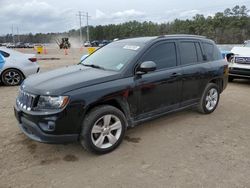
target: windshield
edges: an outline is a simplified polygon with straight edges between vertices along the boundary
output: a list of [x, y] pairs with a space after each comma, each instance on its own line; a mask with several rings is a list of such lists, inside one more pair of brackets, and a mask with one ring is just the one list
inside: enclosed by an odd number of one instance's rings
[[250, 41], [246, 43], [245, 46], [246, 47], [250, 47]]
[[114, 42], [100, 49], [91, 55], [81, 62], [83, 65], [90, 66], [97, 68], [99, 67], [100, 68], [108, 70], [119, 71], [138, 53], [139, 49], [141, 49], [141, 44], [135, 43], [131, 44], [128, 44], [124, 42]]

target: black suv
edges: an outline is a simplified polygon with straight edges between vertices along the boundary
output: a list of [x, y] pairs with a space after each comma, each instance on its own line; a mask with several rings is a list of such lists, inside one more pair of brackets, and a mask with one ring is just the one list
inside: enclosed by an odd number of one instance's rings
[[168, 35], [169, 36], [135, 38], [117, 41], [101, 48], [77, 65], [62, 68], [30, 77], [24, 81], [20, 88], [15, 107], [15, 115], [23, 132], [29, 137], [34, 140], [47, 143], [61, 143], [79, 141], [86, 150], [101, 154], [112, 151], [122, 142], [126, 128], [156, 117], [175, 111], [196, 106], [201, 113], [208, 114], [215, 110], [219, 101], [220, 93], [227, 87], [228, 73], [228, 64], [222, 57], [214, 42], [201, 36], [181, 35]]

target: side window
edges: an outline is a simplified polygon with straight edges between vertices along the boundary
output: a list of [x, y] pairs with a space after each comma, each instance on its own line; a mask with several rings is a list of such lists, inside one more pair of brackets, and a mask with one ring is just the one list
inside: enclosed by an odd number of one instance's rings
[[0, 71], [3, 66], [5, 62], [4, 58], [1, 54], [0, 52]]
[[0, 51], [0, 52], [5, 58], [10, 56], [11, 55], [1, 50]]
[[214, 46], [212, 44], [208, 43], [203, 43], [204, 51], [207, 58], [207, 61], [213, 61], [214, 59]]
[[214, 58], [215, 60], [219, 60], [223, 59], [221, 52], [216, 45], [214, 48]]
[[181, 64], [183, 65], [190, 64], [194, 63], [199, 62], [197, 54], [196, 46], [196, 42], [182, 41], [184, 42], [180, 42], [180, 48], [181, 60]]
[[175, 44], [174, 42], [166, 42], [168, 43], [163, 43], [155, 46], [143, 56], [141, 61], [143, 62], [148, 61], [153, 61], [156, 63], [158, 71], [160, 69], [161, 69], [173, 67], [177, 65], [176, 49]]

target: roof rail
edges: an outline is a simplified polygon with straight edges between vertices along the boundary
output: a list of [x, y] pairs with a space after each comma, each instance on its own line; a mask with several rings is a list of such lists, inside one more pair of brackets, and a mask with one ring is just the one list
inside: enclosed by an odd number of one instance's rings
[[208, 38], [205, 36], [198, 35], [184, 34], [171, 34], [169, 35], [163, 35], [158, 37], [158, 38], [171, 37], [189, 37], [204, 38]]

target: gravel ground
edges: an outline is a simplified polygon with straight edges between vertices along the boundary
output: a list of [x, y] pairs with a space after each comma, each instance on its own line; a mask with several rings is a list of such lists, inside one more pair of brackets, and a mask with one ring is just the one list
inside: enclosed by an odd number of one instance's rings
[[[8, 87], [0, 86], [0, 120], [1, 124], [0, 135], [0, 188], [14, 187], [58, 187], [62, 188], [89, 187], [177, 187], [193, 188], [198, 187], [223, 187], [227, 188], [234, 187], [250, 187], [250, 100], [249, 96], [250, 86], [250, 81], [236, 81], [230, 84], [221, 96], [220, 104], [215, 112], [210, 115], [202, 115], [193, 110], [188, 110], [168, 115], [156, 120], [148, 122], [127, 131], [126, 138], [119, 148], [110, 154], [99, 156], [84, 151], [78, 143], [63, 145], [51, 145], [39, 143], [29, 140], [19, 129], [13, 113], [13, 107], [18, 87]], [[79, 49], [73, 49], [69, 51], [69, 55], [65, 56], [63, 51], [48, 49], [48, 55], [39, 55], [38, 58], [60, 58], [60, 60], [39, 60], [42, 72], [63, 66], [77, 63], [82, 53]]]

